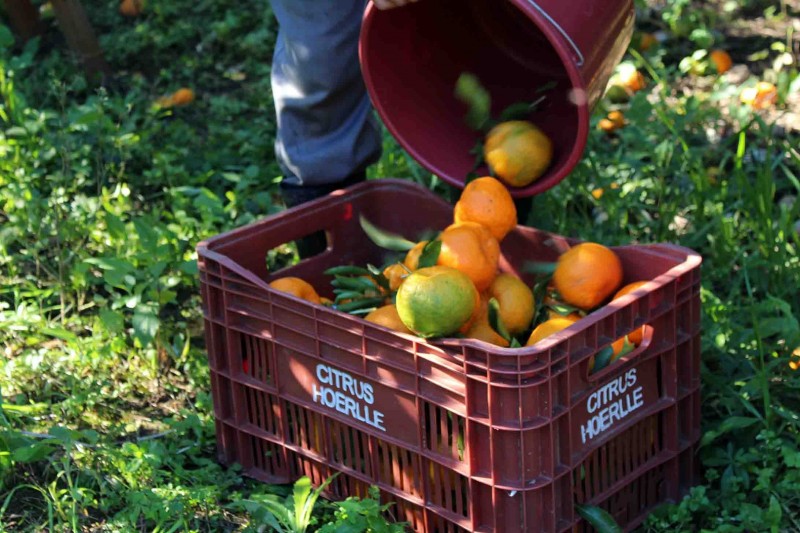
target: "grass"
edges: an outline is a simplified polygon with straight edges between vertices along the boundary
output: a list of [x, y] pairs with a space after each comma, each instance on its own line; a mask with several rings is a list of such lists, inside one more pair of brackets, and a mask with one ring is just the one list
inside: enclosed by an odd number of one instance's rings
[[[8, 32], [0, 25], [0, 483], [0, 529], [10, 531], [216, 531], [254, 529], [266, 522], [260, 507], [244, 504], [288, 496], [289, 487], [260, 484], [216, 463], [214, 427], [198, 289], [195, 246], [198, 241], [281, 210], [272, 146], [275, 130], [268, 71], [276, 26], [264, 1], [152, 0], [140, 19], [120, 18], [113, 3], [83, 0], [118, 79], [105, 90], [89, 84], [66, 57], [51, 15], [43, 38], [23, 48], [10, 44]], [[628, 126], [610, 137], [593, 128], [583, 159], [569, 179], [535, 199], [528, 225], [609, 245], [673, 241], [703, 255], [702, 284], [702, 478], [685, 500], [657, 510], [641, 529], [648, 531], [780, 531], [800, 529], [800, 399], [800, 378], [789, 364], [800, 359], [800, 270], [798, 224], [800, 217], [800, 156], [797, 131], [776, 127], [783, 113], [797, 112], [797, 63], [775, 63], [788, 48], [781, 37], [738, 51], [737, 62], [750, 62], [754, 69], [747, 81], [688, 72], [686, 56], [703, 65], [701, 50], [727, 44], [725, 32], [742, 15], [755, 13], [778, 25], [791, 3], [743, 2], [740, 11], [712, 11], [692, 2], [676, 0], [651, 13], [641, 3], [640, 30], [663, 29], [674, 36], [643, 56], [633, 51], [625, 58], [647, 74], [651, 85], [624, 106]], [[370, 174], [414, 179], [446, 197], [454, 192], [417, 165], [386, 135], [383, 158]], [[775, 82], [781, 91], [777, 111], [754, 112], [738, 103], [739, 90], [759, 77]], [[186, 107], [159, 109], [151, 103], [181, 86], [194, 87], [198, 99]], [[318, 526], [334, 520], [335, 507], [323, 502], [315, 514]], [[593, 126], [611, 106], [604, 101], [593, 117]]]

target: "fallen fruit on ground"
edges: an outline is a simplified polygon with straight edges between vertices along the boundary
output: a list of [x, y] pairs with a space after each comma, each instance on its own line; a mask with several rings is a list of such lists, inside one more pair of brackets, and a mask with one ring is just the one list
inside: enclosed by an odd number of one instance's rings
[[624, 115], [621, 111], [615, 110], [617, 111], [612, 111], [604, 118], [598, 121], [598, 129], [610, 133], [622, 128], [625, 126], [625, 119]]
[[399, 316], [404, 325], [414, 333], [422, 337], [438, 337], [451, 335], [456, 332], [472, 318], [479, 301], [479, 296], [474, 284], [467, 275], [454, 268], [445, 266], [434, 266], [420, 269], [410, 274], [397, 292], [396, 305]]
[[144, 6], [144, 0], [123, 0], [119, 7], [119, 12], [123, 15], [129, 17], [135, 17], [141, 14], [143, 10]]
[[487, 289], [496, 275], [500, 252], [499, 244], [497, 240], [485, 226], [474, 222], [463, 222], [448, 226], [440, 235], [441, 247], [438, 259], [438, 265], [451, 267], [464, 273], [471, 279], [478, 291]]
[[178, 106], [186, 105], [192, 102], [195, 98], [195, 94], [193, 90], [189, 88], [181, 88], [176, 91], [172, 94], [171, 100], [173, 105]]
[[467, 222], [475, 222], [486, 226], [497, 240], [501, 241], [517, 224], [517, 212], [513, 199], [506, 186], [498, 180], [492, 177], [482, 177], [467, 183], [454, 207], [454, 223]]
[[709, 58], [711, 62], [715, 67], [717, 72], [720, 74], [727, 72], [733, 66], [733, 62], [731, 57], [726, 50], [716, 49], [709, 52]]
[[748, 105], [755, 109], [764, 109], [773, 105], [777, 102], [777, 87], [771, 83], [763, 81], [759, 81], [754, 87], [747, 87], [743, 89], [740, 95], [740, 101], [744, 104]]
[[553, 144], [548, 136], [532, 123], [525, 121], [508, 121], [499, 124], [490, 130], [486, 137], [484, 147], [484, 158], [495, 176], [505, 184], [516, 187], [525, 187], [540, 177], [549, 167], [553, 157]]
[[313, 286], [301, 278], [295, 277], [283, 277], [273, 281], [268, 285], [276, 290], [291, 294], [297, 297], [318, 304], [322, 303], [320, 297]]
[[659, 41], [654, 34], [645, 32], [640, 35], [638, 39], [637, 47], [639, 51], [644, 52], [650, 49], [654, 45]]
[[553, 276], [553, 285], [563, 301], [571, 305], [587, 311], [596, 307], [614, 293], [619, 287], [622, 281], [622, 265], [616, 254], [610, 249], [600, 244], [587, 242], [574, 246], [559, 256]]
[[611, 85], [618, 85], [633, 93], [637, 92], [645, 88], [647, 84], [645, 79], [641, 72], [640, 73], [632, 63], [624, 63], [619, 65], [617, 72], [611, 79]]

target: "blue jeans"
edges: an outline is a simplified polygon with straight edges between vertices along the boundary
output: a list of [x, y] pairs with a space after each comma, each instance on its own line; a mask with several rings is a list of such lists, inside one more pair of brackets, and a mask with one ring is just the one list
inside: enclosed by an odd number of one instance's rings
[[270, 0], [280, 26], [274, 54], [271, 78], [278, 128], [275, 150], [277, 160], [284, 174], [284, 185], [326, 189], [341, 182], [349, 176], [361, 173], [381, 156], [381, 134], [362, 78], [358, 56], [358, 39], [366, 0]]

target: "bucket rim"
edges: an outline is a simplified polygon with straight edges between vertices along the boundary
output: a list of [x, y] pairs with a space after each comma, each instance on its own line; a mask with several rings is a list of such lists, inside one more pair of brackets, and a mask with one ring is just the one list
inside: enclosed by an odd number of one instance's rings
[[[507, 186], [509, 193], [516, 198], [525, 198], [542, 193], [557, 185], [572, 172], [582, 157], [588, 138], [590, 116], [586, 82], [576, 61], [570, 54], [571, 48], [562, 35], [542, 13], [541, 8], [532, 0], [506, 0], [531, 20], [542, 33], [556, 53], [568, 77], [571, 86], [569, 90], [573, 96], [583, 91], [583, 98], [573, 102], [576, 109], [576, 119], [577, 123], [575, 139], [568, 155], [557, 172], [547, 174], [524, 187]], [[369, 2], [363, 16], [361, 34], [359, 41], [359, 57], [363, 77], [374, 107], [381, 114], [382, 121], [390, 133], [410, 156], [420, 165], [447, 183], [461, 189], [466, 186], [467, 176], [462, 177], [441, 173], [438, 166], [407, 141], [405, 137], [392, 120], [385, 116], [385, 107], [377, 100], [373, 90], [375, 80], [369, 67], [372, 58], [366, 50], [366, 43], [369, 39], [372, 27], [371, 22], [376, 12], [380, 12], [373, 2]], [[424, 2], [436, 0], [420, 0]]]

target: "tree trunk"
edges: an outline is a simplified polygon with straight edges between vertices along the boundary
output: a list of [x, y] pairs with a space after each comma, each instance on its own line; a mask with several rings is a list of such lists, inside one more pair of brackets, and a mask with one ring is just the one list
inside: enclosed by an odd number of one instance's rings
[[37, 8], [33, 5], [30, 0], [5, 0], [5, 11], [8, 16], [11, 26], [14, 31], [22, 40], [27, 42], [30, 39], [40, 34], [42, 30], [42, 25]]
[[75, 54], [82, 65], [88, 77], [92, 78], [99, 74], [105, 80], [111, 76], [112, 72], [110, 67], [105, 60], [95, 34], [84, 9], [79, 0], [51, 0], [58, 23], [70, 49]]

